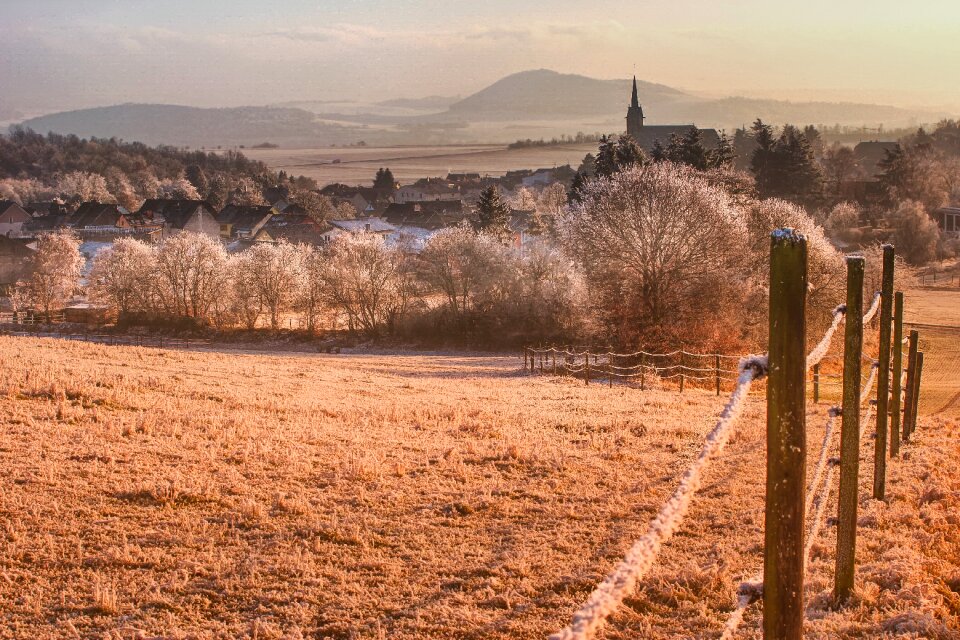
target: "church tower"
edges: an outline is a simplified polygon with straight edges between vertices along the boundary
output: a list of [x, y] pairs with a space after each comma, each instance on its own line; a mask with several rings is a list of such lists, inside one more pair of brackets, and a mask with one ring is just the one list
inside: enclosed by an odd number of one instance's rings
[[634, 75], [631, 102], [626, 115], [627, 134], [634, 138], [634, 140], [639, 141], [642, 133], [644, 117], [642, 108], [639, 103], [636, 78]]

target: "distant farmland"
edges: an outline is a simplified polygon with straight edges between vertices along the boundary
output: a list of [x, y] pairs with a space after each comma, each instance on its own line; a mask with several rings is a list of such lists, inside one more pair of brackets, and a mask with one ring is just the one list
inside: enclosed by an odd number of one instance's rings
[[336, 182], [349, 184], [370, 183], [379, 167], [389, 167], [397, 179], [404, 182], [413, 181], [419, 178], [445, 175], [449, 172], [474, 172], [497, 176], [512, 170], [551, 167], [569, 164], [576, 168], [587, 153], [596, 153], [596, 143], [558, 145], [511, 150], [504, 145], [429, 146], [317, 148], [311, 149], [245, 149], [244, 154], [253, 159], [263, 161], [272, 169], [314, 178], [320, 186]]

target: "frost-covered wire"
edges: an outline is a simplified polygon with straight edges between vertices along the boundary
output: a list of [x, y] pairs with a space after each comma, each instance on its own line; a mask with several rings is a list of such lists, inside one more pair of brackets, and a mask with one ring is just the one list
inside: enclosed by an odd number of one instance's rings
[[817, 509], [814, 515], [812, 525], [806, 540], [803, 555], [805, 568], [809, 562], [809, 557], [813, 546], [817, 539], [824, 522], [827, 505], [832, 487], [833, 478], [836, 466], [840, 461], [837, 459], [833, 459], [827, 473], [823, 488], [817, 503]]
[[872, 303], [870, 307], [863, 317], [863, 324], [868, 324], [873, 318], [876, 314], [879, 308], [882, 295], [880, 291], [877, 291], [874, 296]]
[[829, 458], [829, 451], [833, 436], [837, 419], [842, 413], [840, 407], [830, 407], [828, 414], [828, 418], [817, 464], [809, 487], [805, 505], [805, 512], [809, 512], [813, 502], [815, 494], [818, 488]]
[[840, 305], [834, 309], [833, 316], [833, 320], [821, 340], [813, 350], [808, 354], [806, 362], [807, 369], [819, 364], [829, 350], [832, 339], [837, 329], [844, 319], [846, 311], [846, 305]]
[[591, 637], [628, 594], [632, 592], [637, 582], [651, 567], [663, 543], [670, 538], [680, 525], [694, 495], [701, 485], [703, 472], [710, 460], [722, 450], [728, 441], [733, 424], [742, 412], [752, 382], [766, 374], [767, 360], [766, 356], [752, 356], [741, 360], [738, 368], [740, 372], [737, 385], [722, 412], [716, 425], [707, 437], [699, 455], [683, 476], [677, 489], [663, 506], [645, 534], [635, 541], [623, 560], [595, 589], [574, 616], [569, 626], [551, 636], [551, 640], [583, 640]]

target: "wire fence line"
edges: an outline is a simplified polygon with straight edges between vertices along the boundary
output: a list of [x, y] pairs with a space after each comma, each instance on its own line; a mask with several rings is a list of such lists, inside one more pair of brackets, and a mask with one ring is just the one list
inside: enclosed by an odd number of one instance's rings
[[86, 342], [110, 346], [134, 346], [167, 349], [187, 349], [210, 345], [211, 341], [204, 339], [141, 335], [124, 335], [43, 331], [31, 331], [0, 328], [0, 335], [22, 337], [52, 338], [71, 341]]
[[[663, 543], [667, 541], [680, 525], [702, 480], [701, 475], [711, 459], [721, 452], [729, 439], [730, 430], [740, 414], [752, 383], [765, 375], [768, 363], [765, 356], [751, 356], [740, 360], [737, 383], [714, 428], [708, 436], [699, 455], [683, 476], [679, 486], [651, 523], [647, 532], [636, 541], [619, 564], [595, 589], [574, 615], [569, 626], [550, 636], [551, 640], [588, 640], [634, 588], [637, 582], [651, 567]], [[806, 368], [810, 369], [821, 361], [829, 349], [833, 335], [845, 316], [845, 305], [835, 308], [832, 323], [819, 343], [806, 359]], [[756, 582], [749, 587], [740, 589], [744, 608], [756, 599]], [[530, 349], [531, 353], [541, 355], [541, 368], [544, 354], [571, 353], [551, 347], [544, 349]], [[833, 430], [832, 426], [825, 435], [822, 451], [825, 461]], [[584, 362], [578, 369], [589, 371], [591, 353], [586, 351], [580, 354]], [[879, 305], [879, 296], [876, 297], [864, 320], [872, 317]], [[719, 354], [697, 354], [716, 359]], [[825, 509], [825, 499], [817, 509]], [[649, 357], [649, 352], [639, 352]], [[832, 479], [832, 469], [827, 476]]]
[[732, 427], [741, 413], [752, 382], [766, 374], [767, 362], [765, 357], [755, 356], [742, 359], [739, 366], [740, 374], [737, 385], [720, 415], [717, 424], [707, 437], [698, 457], [684, 474], [678, 487], [650, 524], [648, 531], [636, 541], [616, 568], [600, 583], [574, 615], [569, 626], [550, 636], [551, 640], [583, 640], [591, 637], [606, 619], [633, 590], [637, 582], [651, 567], [661, 547], [679, 527], [694, 495], [701, 485], [703, 472], [710, 460], [722, 451], [728, 441]]
[[[805, 503], [805, 512], [809, 513], [815, 501], [817, 506], [804, 549], [805, 566], [807, 565], [811, 549], [821, 530], [825, 520], [826, 509], [831, 491], [836, 469], [839, 463], [839, 458], [830, 458], [829, 452], [832, 447], [837, 419], [842, 415], [842, 408], [834, 405], [828, 411], [828, 418], [817, 464], [808, 487]], [[750, 605], [762, 598], [763, 588], [763, 575], [756, 574], [749, 579], [744, 581], [738, 586], [735, 606], [728, 616], [721, 634], [721, 640], [733, 640]], [[872, 393], [877, 377], [878, 365], [876, 361], [870, 360], [873, 364], [868, 378], [860, 395], [860, 405], [864, 404]], [[868, 410], [861, 424], [860, 439], [862, 443], [865, 426], [870, 424], [875, 405], [867, 402]], [[826, 480], [821, 484], [826, 469]]]

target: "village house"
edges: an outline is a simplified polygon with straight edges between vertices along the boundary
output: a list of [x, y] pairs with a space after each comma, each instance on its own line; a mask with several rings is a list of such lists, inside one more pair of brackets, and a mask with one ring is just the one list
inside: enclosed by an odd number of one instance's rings
[[391, 197], [382, 191], [371, 187], [351, 186], [340, 183], [334, 183], [326, 186], [319, 191], [320, 195], [328, 197], [336, 205], [347, 203], [357, 211], [357, 216], [370, 216], [384, 209], [389, 202]]
[[220, 225], [220, 236], [231, 239], [239, 239], [254, 238], [274, 215], [281, 213], [276, 209], [276, 205], [258, 205], [246, 206], [231, 204], [223, 208], [217, 215], [217, 220]]
[[5, 289], [30, 274], [30, 261], [36, 251], [36, 245], [34, 241], [26, 239], [8, 237], [0, 234], [0, 289]]
[[303, 244], [316, 246], [323, 245], [326, 241], [323, 234], [331, 228], [329, 224], [318, 222], [310, 216], [305, 214], [294, 214], [285, 213], [273, 215], [250, 240], [254, 242], [275, 242], [284, 240], [292, 244]]
[[391, 236], [391, 242], [404, 243], [416, 251], [420, 250], [429, 238], [441, 229], [458, 225], [467, 219], [469, 213], [461, 201], [429, 201], [423, 202], [394, 203], [388, 206], [383, 218], [397, 229]]
[[168, 237], [182, 231], [188, 231], [206, 235], [216, 238], [220, 237], [220, 225], [216, 217], [216, 213], [206, 201], [178, 199], [147, 199], [137, 213], [140, 218], [144, 220], [146, 224], [158, 224], [162, 226], [162, 237]]
[[137, 214], [133, 214], [120, 205], [95, 202], [84, 202], [69, 218], [67, 223], [83, 241], [108, 241], [121, 236], [135, 236], [147, 240], [158, 240], [162, 231], [161, 225], [154, 223], [148, 223]]
[[396, 228], [381, 218], [371, 217], [348, 220], [329, 220], [331, 227], [323, 235], [325, 242], [329, 242], [338, 237], [345, 234], [351, 234], [368, 233], [378, 235], [385, 239], [395, 232]]
[[18, 237], [22, 235], [24, 225], [33, 219], [31, 214], [18, 204], [12, 201], [0, 201], [0, 236], [13, 237]]
[[933, 212], [933, 216], [944, 235], [954, 237], [960, 237], [960, 207], [942, 207]]
[[410, 185], [401, 186], [395, 193], [393, 197], [394, 203], [401, 203], [431, 201], [448, 201], [461, 200], [461, 189], [457, 184], [451, 183], [439, 178], [424, 178]]

